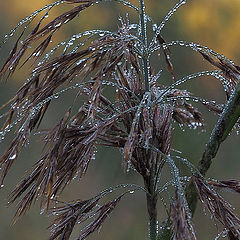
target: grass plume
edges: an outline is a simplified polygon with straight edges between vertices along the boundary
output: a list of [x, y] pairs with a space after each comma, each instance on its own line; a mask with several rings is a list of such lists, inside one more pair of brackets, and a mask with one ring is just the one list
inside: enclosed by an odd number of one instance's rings
[[[8, 81], [20, 66], [31, 65], [29, 76], [13, 98], [0, 108], [4, 121], [0, 134], [0, 142], [9, 131], [15, 128], [14, 137], [0, 159], [0, 185], [3, 183], [11, 167], [30, 140], [31, 135], [41, 128], [41, 122], [46, 116], [53, 99], [60, 97], [64, 91], [75, 90], [76, 99], [81, 99], [78, 110], [69, 107], [59, 121], [51, 128], [42, 131], [43, 154], [32, 167], [26, 177], [18, 184], [9, 197], [9, 204], [19, 201], [15, 217], [15, 221], [25, 214], [36, 201], [40, 201], [41, 209], [53, 215], [55, 219], [49, 228], [51, 232], [49, 240], [59, 239], [66, 240], [70, 239], [73, 229], [88, 223], [80, 232], [78, 240], [85, 239], [100, 228], [125, 195], [139, 190], [145, 194], [149, 223], [149, 240], [167, 240], [197, 239], [192, 220], [198, 197], [211, 215], [221, 223], [228, 232], [229, 239], [240, 239], [239, 219], [226, 202], [212, 187], [230, 189], [239, 193], [239, 180], [209, 181], [204, 178], [220, 146], [239, 121], [240, 112], [239, 91], [240, 67], [227, 58], [204, 46], [198, 44], [181, 41], [166, 42], [162, 30], [169, 19], [179, 7], [185, 4], [185, 0], [180, 0], [157, 26], [146, 12], [144, 1], [139, 0], [139, 7], [127, 1], [114, 0], [133, 9], [138, 17], [138, 23], [130, 23], [129, 17], [119, 19], [117, 31], [99, 30], [91, 30], [75, 35], [52, 47], [51, 43], [57, 31], [94, 5], [106, 2], [102, 0], [67, 0], [56, 2], [37, 11], [24, 20], [6, 36], [4, 42], [15, 33], [16, 29], [20, 28], [21, 32], [0, 71], [0, 77]], [[134, 170], [143, 180], [143, 186], [129, 184], [110, 188], [89, 199], [77, 200], [68, 203], [59, 201], [62, 192], [76, 176], [80, 179], [84, 177], [97, 149], [102, 146], [106, 146], [118, 149], [122, 156], [123, 173]], [[181, 176], [174, 157], [177, 151], [173, 148], [175, 124], [197, 130], [203, 128], [207, 122], [196, 104], [202, 105], [220, 117], [216, 124], [199, 165], [194, 167], [191, 159], [184, 161], [192, 173], [188, 176]], [[170, 49], [173, 45], [189, 48], [217, 69], [199, 72], [179, 78], [171, 60], [172, 56]], [[225, 90], [226, 100], [222, 105], [192, 94], [189, 90], [181, 89], [182, 85], [193, 78], [211, 76], [219, 80]], [[169, 171], [169, 166], [172, 179], [168, 184], [174, 191], [163, 188], [169, 197], [166, 210], [168, 218], [163, 226], [158, 226], [158, 203], [161, 198], [161, 189], [164, 185], [161, 176], [164, 171]], [[164, 86], [161, 73], [163, 69], [154, 67], [154, 55], [157, 51], [164, 61], [171, 83]], [[53, 7], [66, 4], [72, 8], [46, 23], [46, 16]], [[43, 15], [33, 28], [29, 30], [30, 23], [39, 14]], [[109, 88], [114, 89], [111, 97], [106, 93]], [[112, 192], [119, 194], [114, 198]], [[111, 199], [105, 200], [107, 194]]]

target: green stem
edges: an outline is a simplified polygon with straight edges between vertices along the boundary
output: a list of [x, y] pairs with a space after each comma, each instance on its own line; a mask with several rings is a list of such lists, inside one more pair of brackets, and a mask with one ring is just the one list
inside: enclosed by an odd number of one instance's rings
[[147, 180], [145, 183], [145, 187], [148, 191], [147, 195], [146, 193], [147, 203], [147, 207], [149, 218], [149, 240], [157, 240], [158, 236], [158, 228], [157, 209], [157, 202], [158, 198], [157, 194], [155, 190], [155, 180], [154, 176], [155, 170], [155, 165], [153, 160], [152, 163], [149, 179], [148, 177]]
[[157, 203], [157, 199], [156, 195], [147, 195], [147, 205], [149, 217], [149, 240], [157, 240], [158, 235], [158, 228], [157, 211], [157, 206], [156, 208]]
[[[199, 172], [204, 176], [205, 176], [212, 163], [212, 159], [215, 158], [221, 143], [226, 139], [240, 116], [240, 82], [239, 82], [224, 109], [218, 120], [218, 121], [213, 130], [202, 157], [198, 165]], [[196, 208], [198, 197], [194, 187], [191, 182], [186, 189], [187, 197], [188, 201], [192, 214], [194, 214]]]
[[240, 114], [240, 82], [239, 82], [236, 87], [234, 92], [231, 96], [228, 102], [219, 118], [219, 119], [212, 132], [211, 136], [207, 145], [204, 153], [200, 162], [199, 163], [198, 168], [201, 174], [205, 175], [211, 164], [212, 160], [216, 155], [220, 145], [228, 136], [235, 124], [239, 118]]

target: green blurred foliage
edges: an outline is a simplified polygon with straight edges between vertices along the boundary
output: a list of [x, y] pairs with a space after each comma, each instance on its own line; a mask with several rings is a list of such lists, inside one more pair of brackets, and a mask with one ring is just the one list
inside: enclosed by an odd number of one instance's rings
[[[197, 42], [208, 46], [234, 60], [239, 64], [240, 56], [239, 40], [240, 30], [240, 2], [236, 0], [192, 0], [178, 10], [166, 25], [162, 33], [163, 37], [166, 41], [175, 40], [184, 40]], [[6, 208], [8, 195], [25, 173], [39, 157], [41, 153], [40, 137], [33, 137], [32, 142], [22, 154], [20, 158], [11, 170], [5, 182], [5, 186], [0, 193], [0, 239], [15, 240], [38, 240], [46, 239], [48, 235], [47, 227], [50, 219], [43, 215], [39, 215], [39, 209], [37, 204], [18, 222], [11, 227], [11, 220], [14, 215], [15, 207]], [[83, 199], [89, 197], [110, 186], [122, 183], [137, 183], [142, 184], [141, 179], [133, 172], [124, 175], [122, 168], [120, 152], [107, 148], [98, 151], [95, 161], [91, 163], [86, 177], [80, 181], [76, 180], [64, 193], [62, 198], [66, 200]], [[145, 201], [145, 197], [141, 192], [131, 196], [127, 196], [108, 219], [99, 233], [95, 233], [90, 239], [108, 240], [113, 239], [117, 240], [124, 239], [147, 239], [147, 219]], [[116, 3], [105, 3], [91, 8], [82, 14], [72, 23], [66, 26], [63, 31], [59, 32], [55, 40], [59, 41], [73, 34], [89, 29], [109, 29], [118, 30], [118, 16], [126, 17], [125, 10], [129, 12], [131, 21], [137, 21], [137, 16], [130, 8], [122, 7]], [[173, 147], [181, 151], [184, 156], [196, 164], [200, 158], [212, 127], [218, 118], [200, 107], [203, 111], [207, 124], [205, 131], [181, 130], [176, 124]], [[234, 132], [231, 137], [223, 144], [207, 176], [219, 179], [226, 179], [239, 178], [239, 137]], [[0, 5], [0, 31], [2, 36], [15, 26], [18, 21], [31, 12], [53, 1], [41, 0], [7, 0], [1, 0]], [[172, 48], [171, 50], [175, 73], [178, 79], [183, 76], [194, 72], [209, 69], [209, 65], [203, 61], [202, 57], [192, 52], [188, 49]], [[224, 98], [223, 90], [217, 80], [210, 78], [202, 78], [191, 81], [183, 86], [197, 95], [202, 96], [222, 102]], [[0, 105], [11, 98], [26, 78], [26, 68], [16, 73], [7, 83], [0, 82]], [[48, 111], [48, 118], [44, 120], [41, 128], [53, 126], [67, 107], [73, 103], [72, 94], [62, 95]], [[200, 236], [198, 240], [213, 239], [218, 234], [214, 222], [205, 217], [199, 205], [198, 213], [195, 217], [195, 225]], [[162, 0], [146, 1], [148, 14], [153, 18], [156, 23], [160, 22], [176, 1]], [[14, 40], [9, 40], [1, 50], [1, 64], [8, 54]], [[239, 206], [239, 196], [228, 193], [227, 197], [235, 206]], [[13, 133], [11, 133], [4, 143], [0, 145], [0, 153], [2, 154], [6, 148]], [[65, 10], [63, 5], [52, 12], [51, 18], [55, 17]], [[164, 67], [164, 62], [157, 57], [154, 64], [157, 67]], [[161, 203], [159, 203], [159, 212], [160, 220], [164, 219]], [[182, 174], [186, 173], [183, 165], [179, 164]], [[167, 73], [163, 73], [166, 79], [170, 77]], [[132, 2], [137, 4], [136, 0]]]

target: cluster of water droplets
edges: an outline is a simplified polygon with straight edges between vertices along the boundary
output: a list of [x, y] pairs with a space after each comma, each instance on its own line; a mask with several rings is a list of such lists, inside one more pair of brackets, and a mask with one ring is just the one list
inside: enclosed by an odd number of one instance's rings
[[191, 211], [190, 210], [185, 196], [184, 189], [182, 185], [179, 169], [177, 167], [174, 161], [170, 156], [166, 156], [166, 161], [169, 165], [170, 166], [172, 175], [175, 181], [176, 186], [179, 196], [184, 200], [183, 203], [186, 211], [187, 217], [187, 221], [190, 227], [191, 232], [195, 239], [196, 239], [195, 232], [192, 223], [191, 219], [192, 219]]
[[179, 7], [185, 4], [186, 4], [186, 0], [180, 0], [169, 12], [164, 18], [157, 29], [157, 34], [159, 34], [164, 27], [166, 23], [170, 18], [177, 10]]
[[159, 35], [161, 31], [164, 27], [166, 23], [170, 18], [177, 10], [179, 7], [186, 3], [186, 0], [180, 0], [169, 12], [164, 18], [161, 22], [159, 26], [158, 25], [158, 28], [156, 24], [153, 24], [153, 29], [155, 32], [155, 34], [149, 46], [149, 49], [152, 49], [153, 45], [154, 46], [156, 42], [157, 35]]
[[[220, 76], [221, 71], [215, 70], [217, 71], [204, 71], [196, 73], [194, 73], [190, 75], [184, 77], [172, 84], [170, 86], [163, 90], [159, 91], [159, 95], [155, 101], [152, 103], [156, 104], [162, 102], [164, 98], [165, 97], [176, 87], [183, 84], [184, 83], [192, 79], [204, 76], [213, 76], [220, 79], [221, 74]], [[179, 98], [183, 97], [185, 100], [189, 100], [186, 98], [190, 98], [190, 96], [185, 97], [183, 96], [178, 96], [180, 97], [175, 97], [170, 99], [171, 101], [175, 99], [173, 98]], [[200, 100], [200, 98], [195, 98], [195, 102], [196, 101]]]
[[215, 238], [214, 240], [219, 240], [222, 236], [222, 238], [226, 238], [228, 235], [229, 230], [225, 229], [223, 229]]
[[158, 73], [151, 77], [151, 83], [154, 87], [157, 81], [160, 77], [162, 73], [163, 70], [161, 68], [158, 72]]
[[[75, 38], [76, 37], [72, 36], [72, 40], [66, 41], [67, 40], [62, 41], [59, 43], [53, 48], [48, 52], [45, 55], [42, 60], [38, 62], [38, 67], [37, 67], [33, 70], [33, 74], [35, 74], [37, 71], [39, 67], [40, 66], [44, 63], [48, 61], [49, 61], [50, 57], [62, 46], [66, 46], [65, 47], [63, 51], [63, 53], [66, 53], [67, 49], [72, 45], [71, 41], [75, 40]], [[73, 53], [77, 51], [79, 47], [84, 45], [85, 43], [85, 41], [84, 41], [80, 43], [69, 53]]]
[[[150, 92], [146, 92], [143, 97], [141, 101], [137, 107], [137, 108], [133, 121], [132, 121], [130, 133], [129, 132], [128, 138], [131, 138], [133, 134], [135, 131], [137, 124], [138, 126], [140, 115], [141, 117], [142, 110], [145, 106], [149, 106], [149, 103], [151, 96]], [[132, 164], [131, 163], [131, 159], [128, 159], [127, 162], [127, 167], [126, 171], [129, 172], [131, 168], [133, 168]], [[144, 146], [147, 148], [148, 148], [148, 146]]]
[[142, 1], [140, 0], [139, 3], [140, 7], [139, 12], [139, 24], [138, 33], [140, 37], [141, 35], [141, 39], [142, 41], [144, 46], [147, 46], [147, 23], [148, 19], [146, 14], [145, 11], [145, 6], [144, 1]]
[[240, 124], [238, 123], [236, 123], [234, 127], [236, 128], [236, 134], [239, 135], [240, 133]]
[[159, 230], [159, 222], [157, 221], [153, 223], [154, 225], [155, 226], [152, 225], [151, 220], [149, 220], [148, 225], [148, 236], [149, 234], [148, 239], [152, 239], [156, 236], [152, 236], [153, 231], [152, 233], [152, 227], [154, 227], [154, 235], [155, 233], [157, 237], [158, 236]]
[[166, 160], [166, 161], [169, 165], [171, 169], [172, 177], [173, 175], [174, 183], [175, 183], [180, 195], [182, 196], [184, 193], [183, 188], [181, 183], [181, 179], [179, 170], [176, 165], [173, 159], [169, 156], [165, 156]]
[[61, 41], [60, 43], [59, 43], [53, 48], [48, 52], [47, 52], [42, 60], [38, 62], [38, 67], [33, 70], [33, 72], [36, 72], [39, 66], [48, 61], [53, 54], [62, 46], [66, 46], [65, 47], [63, 51], [63, 54], [65, 54], [69, 48], [73, 45], [74, 45], [74, 41], [83, 37], [86, 37], [87, 35], [87, 39], [85, 39], [81, 42], [76, 45], [70, 53], [70, 54], [76, 52], [80, 47], [85, 45], [88, 40], [96, 35], [103, 36], [107, 34], [114, 34], [110, 31], [100, 30], [90, 30], [81, 33], [75, 34], [68, 40]]
[[[166, 193], [170, 194], [169, 187], [175, 187], [175, 188], [177, 187], [175, 178], [171, 180], [170, 180], [163, 185], [164, 186], [158, 187], [157, 192], [159, 194], [163, 193], [164, 192], [168, 192]], [[183, 176], [181, 177], [180, 175], [180, 179], [181, 183], [185, 185], [185, 184], [189, 182], [191, 177], [187, 176]]]
[[109, 2], [114, 1], [119, 3], [123, 5], [131, 8], [135, 10], [136, 11], [138, 11], [138, 7], [131, 3], [131, 2], [123, 0], [103, 0], [101, 1]]
[[168, 42], [163, 44], [163, 46], [171, 47], [172, 46], [176, 45], [184, 47], [188, 47], [195, 51], [199, 51], [200, 50], [205, 51], [210, 54], [219, 59], [222, 59], [232, 64], [234, 64], [234, 62], [233, 61], [222, 54], [220, 54], [216, 52], [212, 49], [206, 46], [203, 46], [197, 43], [184, 41], [182, 40], [173, 40], [175, 41]]
[[[21, 111], [20, 108], [17, 115], [17, 119], [10, 124], [6, 126], [4, 130], [0, 131], [0, 141], [1, 143], [4, 139], [6, 134], [10, 132], [12, 128], [16, 126], [17, 124], [21, 122], [26, 115], [27, 114], [29, 114], [28, 118], [26, 120], [21, 126], [19, 130], [20, 132], [23, 131], [24, 131], [24, 127], [26, 126], [27, 122], [31, 120], [42, 108], [45, 104], [54, 99], [58, 99], [60, 95], [70, 90], [73, 90], [77, 88], [83, 88], [88, 84], [93, 82], [91, 81], [87, 81], [89, 82], [81, 83], [83, 84], [77, 83], [75, 84], [59, 91], [46, 98], [35, 106], [30, 109], [28, 113], [28, 110], [26, 113], [25, 108], [26, 107], [21, 108]], [[28, 101], [26, 101], [25, 105], [28, 105]]]
[[[198, 169], [193, 165], [195, 164], [193, 164], [187, 159], [180, 156], [175, 156], [175, 158], [179, 160], [185, 164], [190, 170], [191, 172], [200, 176], [201, 176], [201, 174]], [[186, 176], [188, 182], [190, 180], [190, 179], [191, 178]]]
[[121, 184], [117, 185], [118, 186], [108, 188], [102, 191], [97, 195], [93, 198], [97, 198], [96, 199], [100, 197], [101, 198], [108, 194], [110, 194], [116, 191], [128, 188], [130, 190], [126, 190], [125, 193], [128, 193], [133, 194], [136, 190], [139, 191], [147, 192], [147, 190], [140, 186], [136, 184]]
[[117, 83], [109, 81], [104, 80], [103, 82], [102, 80], [102, 84], [106, 86], [110, 86], [116, 89], [117, 90], [124, 90], [126, 92], [130, 93], [133, 98], [134, 96], [135, 100], [138, 100], [138, 98], [133, 91], [132, 91], [128, 88], [122, 85], [120, 85]]
[[81, 33], [75, 34], [67, 41], [67, 42], [63, 52], [66, 53], [69, 47], [72, 47], [70, 46], [74, 45], [74, 41], [75, 41], [83, 37], [88, 37], [87, 39], [82, 41], [82, 42], [77, 45], [79, 45], [78, 47], [82, 46], [91, 38], [96, 35], [100, 36], [101, 37], [107, 34], [114, 34], [110, 31], [102, 30], [89, 30]]
[[[3, 43], [7, 43], [5, 42], [10, 38], [8, 37], [12, 37], [18, 28], [25, 24], [25, 23], [30, 22], [40, 13], [43, 11], [47, 11], [47, 12], [55, 6], [56, 6], [65, 2], [64, 0], [59, 0], [51, 4], [44, 6], [44, 7], [37, 10], [32, 13], [32, 14], [25, 18], [20, 21], [9, 33], [5, 35], [3, 42]], [[48, 16], [47, 13], [44, 17], [46, 18]]]
[[21, 122], [25, 115], [23, 114], [21, 115], [19, 115], [17, 119], [10, 124], [7, 125], [4, 129], [5, 130], [1, 130], [0, 133], [0, 143], [5, 139], [5, 135], [11, 131], [13, 127], [14, 127], [19, 123]]
[[[66, 44], [66, 41], [63, 41], [59, 43], [47, 53], [45, 55], [43, 59], [41, 59], [43, 60], [38, 62], [38, 66], [39, 66], [44, 63], [48, 61], [50, 58], [56, 51], [57, 50], [62, 46]], [[34, 72], [37, 70], [35, 69], [32, 71]]]

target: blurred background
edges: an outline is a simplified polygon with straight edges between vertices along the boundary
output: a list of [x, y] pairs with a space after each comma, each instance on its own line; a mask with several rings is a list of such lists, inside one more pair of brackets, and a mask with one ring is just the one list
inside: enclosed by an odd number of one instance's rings
[[[239, 45], [240, 33], [240, 0], [191, 0], [181, 7], [167, 23], [162, 32], [162, 36], [167, 42], [173, 40], [183, 40], [196, 42], [209, 47], [233, 60], [236, 64], [240, 65], [240, 49]], [[12, 220], [16, 207], [14, 206], [7, 207], [7, 197], [26, 172], [40, 156], [42, 148], [39, 138], [33, 137], [32, 142], [22, 153], [20, 157], [11, 170], [0, 193], [0, 239], [13, 240], [40, 240], [47, 239], [48, 233], [47, 227], [52, 219], [40, 214], [38, 204], [14, 225], [12, 225]], [[136, 183], [142, 185], [141, 179], [134, 171], [127, 174], [123, 173], [120, 152], [106, 148], [98, 150], [96, 160], [91, 163], [87, 175], [80, 181], [76, 180], [63, 192], [62, 200], [86, 199], [106, 188], [122, 183]], [[126, 197], [118, 206], [99, 232], [92, 235], [89, 239], [109, 240], [134, 239], [147, 239], [147, 218], [144, 194], [138, 192]], [[132, 21], [136, 21], [136, 15], [131, 9], [116, 3], [107, 3], [97, 4], [83, 12], [71, 23], [66, 25], [62, 30], [57, 33], [55, 40], [59, 41], [76, 33], [89, 29], [106, 29], [117, 30], [120, 24], [117, 20], [119, 16], [125, 17], [127, 11]], [[182, 152], [182, 156], [187, 158], [196, 164], [200, 157], [211, 131], [212, 126], [216, 123], [217, 117], [200, 106], [207, 124], [204, 130], [181, 130], [177, 124], [175, 130], [173, 147]], [[230, 179], [240, 179], [240, 159], [239, 136], [234, 132], [231, 137], [223, 143], [208, 173], [209, 177], [225, 180]], [[53, 2], [49, 0], [7, 0], [0, 0], [0, 34], [3, 38], [20, 20], [35, 10]], [[184, 48], [176, 47], [170, 49], [175, 73], [177, 79], [192, 73], [204, 70], [213, 69], [200, 55]], [[198, 96], [202, 96], [220, 103], [224, 102], [224, 91], [216, 79], [204, 77], [193, 80], [182, 86]], [[195, 226], [199, 240], [214, 239], [221, 230], [209, 216], [204, 213], [199, 205], [194, 221]], [[29, 69], [23, 68], [15, 73], [7, 82], [0, 81], [0, 106], [13, 96], [26, 79], [26, 74]], [[53, 126], [58, 120], [61, 115], [72, 102], [71, 93], [62, 96], [54, 102], [42, 124], [42, 128]], [[146, 10], [156, 23], [160, 22], [177, 1], [173, 0], [152, 0], [146, 2]], [[16, 36], [8, 41], [0, 50], [0, 61], [2, 65], [14, 43]], [[239, 208], [240, 196], [229, 192], [220, 192], [235, 206]], [[60, 5], [51, 11], [50, 17], [54, 18], [71, 6]], [[0, 147], [0, 155], [10, 142], [14, 132], [9, 134]], [[164, 219], [161, 203], [159, 201], [159, 213], [160, 221]], [[180, 165], [182, 175], [188, 173], [184, 167]], [[158, 67], [164, 67], [164, 63], [160, 61], [158, 66], [158, 62], [154, 63]], [[167, 73], [163, 73], [166, 78], [170, 78]], [[79, 228], [73, 234], [77, 236]], [[137, 5], [139, 1], [131, 1]], [[240, 213], [236, 207], [236, 212]]]

